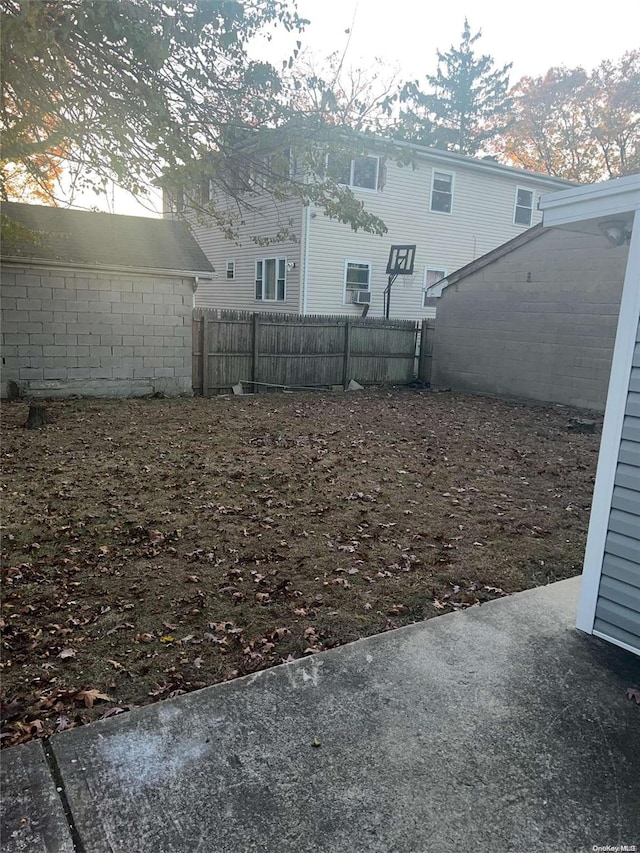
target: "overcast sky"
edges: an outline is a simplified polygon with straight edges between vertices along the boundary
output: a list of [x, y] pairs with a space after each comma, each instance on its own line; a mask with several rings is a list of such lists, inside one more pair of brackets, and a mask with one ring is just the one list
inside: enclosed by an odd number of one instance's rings
[[[483, 36], [476, 45], [477, 52], [492, 55], [498, 68], [512, 61], [511, 82], [515, 83], [520, 77], [541, 75], [552, 66], [584, 67], [589, 71], [605, 59], [618, 60], [625, 52], [640, 46], [640, 0], [621, 0], [603, 5], [585, 0], [539, 0], [526, 4], [506, 3], [499, 0], [444, 0], [437, 3], [416, 0], [298, 0], [299, 14], [311, 21], [303, 34], [281, 34], [260, 47], [260, 53], [277, 65], [293, 50], [297, 38], [317, 57], [322, 58], [335, 51], [345, 52], [345, 65], [367, 67], [376, 56], [398, 72], [401, 80], [420, 79], [436, 70], [436, 50], [445, 51], [459, 42], [466, 15], [474, 33], [481, 28]], [[115, 206], [106, 198], [87, 197], [86, 203], [117, 213], [152, 215], [152, 211], [138, 206], [128, 194], [115, 190]]]

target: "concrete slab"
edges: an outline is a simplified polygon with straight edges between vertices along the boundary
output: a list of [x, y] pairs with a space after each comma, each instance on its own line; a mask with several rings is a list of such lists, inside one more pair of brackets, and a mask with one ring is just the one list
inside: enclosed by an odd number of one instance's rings
[[265, 852], [387, 853], [485, 851], [510, 853], [591, 850], [595, 845], [640, 843], [640, 708], [626, 698], [625, 689], [640, 682], [640, 660], [629, 653], [573, 630], [578, 581], [574, 579], [354, 643], [342, 648], [55, 736], [52, 740], [78, 831], [87, 851], [240, 853]]
[[2, 755], [0, 776], [2, 792], [2, 820], [0, 824], [0, 847], [4, 853], [75, 853], [61, 801], [47, 763], [41, 742], [36, 741], [4, 751]]

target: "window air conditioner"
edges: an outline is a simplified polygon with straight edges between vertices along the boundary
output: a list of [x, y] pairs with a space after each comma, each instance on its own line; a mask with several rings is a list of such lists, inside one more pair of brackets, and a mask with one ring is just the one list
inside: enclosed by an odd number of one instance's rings
[[353, 293], [353, 304], [370, 304], [371, 300], [371, 295], [370, 291], [358, 291]]

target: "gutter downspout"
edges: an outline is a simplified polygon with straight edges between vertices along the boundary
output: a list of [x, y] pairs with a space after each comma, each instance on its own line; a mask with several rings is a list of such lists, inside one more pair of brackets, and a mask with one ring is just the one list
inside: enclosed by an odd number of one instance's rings
[[303, 233], [304, 235], [302, 281], [302, 314], [306, 316], [308, 308], [308, 284], [309, 262], [310, 237], [311, 217], [311, 207], [307, 204], [304, 217], [304, 228]]

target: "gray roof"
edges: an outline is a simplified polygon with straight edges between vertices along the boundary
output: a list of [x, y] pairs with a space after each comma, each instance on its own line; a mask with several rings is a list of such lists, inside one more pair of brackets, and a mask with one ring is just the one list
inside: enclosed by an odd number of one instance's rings
[[2, 204], [1, 213], [5, 217], [20, 226], [8, 239], [3, 234], [2, 257], [18, 257], [90, 266], [145, 269], [210, 274], [213, 268], [184, 223], [163, 219], [92, 212], [8, 202]]

